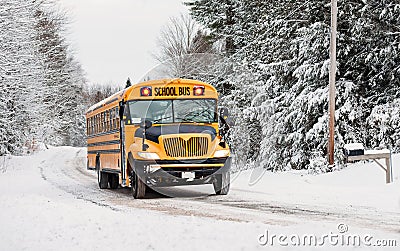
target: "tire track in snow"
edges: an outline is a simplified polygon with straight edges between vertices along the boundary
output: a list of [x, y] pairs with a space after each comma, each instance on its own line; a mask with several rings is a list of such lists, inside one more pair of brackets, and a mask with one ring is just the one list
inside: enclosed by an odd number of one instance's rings
[[[81, 179], [82, 175], [76, 176], [67, 171], [71, 166], [67, 164], [71, 159], [67, 161], [67, 163], [61, 163], [53, 160], [62, 159], [60, 155], [64, 156], [64, 153], [57, 153], [50, 159], [41, 161], [39, 168], [42, 179], [48, 182], [53, 186], [67, 193], [73, 195], [77, 199], [83, 200], [94, 204], [98, 206], [105, 207], [110, 209], [114, 211], [120, 211], [120, 209], [109, 204], [103, 202], [100, 196], [93, 196], [97, 193], [100, 194], [101, 192], [93, 186], [90, 186], [89, 179], [85, 181]], [[72, 160], [76, 159], [76, 156], [79, 154], [79, 150], [75, 156]]]

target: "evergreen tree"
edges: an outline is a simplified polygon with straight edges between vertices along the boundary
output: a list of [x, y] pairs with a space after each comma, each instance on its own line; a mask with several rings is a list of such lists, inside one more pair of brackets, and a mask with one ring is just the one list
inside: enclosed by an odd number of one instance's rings
[[128, 78], [126, 84], [125, 88], [127, 88], [131, 86], [132, 86], [132, 84], [130, 78]]
[[[262, 127], [262, 140], [259, 145], [260, 151], [258, 158], [264, 167], [275, 169], [306, 168], [326, 154], [327, 143], [327, 102], [329, 61], [330, 1], [266, 1], [244, 0], [234, 6], [234, 25], [228, 29], [222, 25], [224, 16], [221, 11], [224, 7], [214, 9], [217, 3], [213, 1], [193, 1], [190, 5], [192, 15], [210, 28], [214, 37], [234, 37], [237, 50], [227, 58], [230, 71], [224, 76], [223, 81], [229, 80], [234, 87], [232, 92], [224, 98], [223, 102], [231, 107], [237, 117], [233, 138], [245, 139], [249, 142], [236, 144], [236, 151], [247, 156], [256, 156], [249, 151], [245, 148], [257, 141], [243, 133], [243, 128], [256, 125]], [[345, 1], [340, 2], [338, 45], [338, 72], [336, 110], [336, 149], [348, 142], [363, 142], [368, 149], [379, 145], [373, 132], [377, 132], [377, 123], [393, 129], [379, 129], [387, 139], [381, 139], [392, 147], [396, 147], [397, 138], [393, 128], [398, 128], [398, 120], [385, 120], [376, 115], [386, 107], [389, 114], [397, 114], [393, 100], [399, 96], [399, 42], [397, 38], [400, 19], [400, 5], [391, 1], [380, 0], [366, 1]]]
[[233, 30], [235, 24], [236, 14], [235, 10], [240, 4], [238, 0], [225, 0], [221, 1], [211, 0], [193, 0], [185, 2], [186, 5], [190, 7], [191, 14], [194, 19], [212, 31], [212, 36], [215, 41], [221, 39], [223, 39], [225, 43], [225, 50], [228, 54], [232, 54], [236, 49], [236, 45], [234, 41], [234, 37]]

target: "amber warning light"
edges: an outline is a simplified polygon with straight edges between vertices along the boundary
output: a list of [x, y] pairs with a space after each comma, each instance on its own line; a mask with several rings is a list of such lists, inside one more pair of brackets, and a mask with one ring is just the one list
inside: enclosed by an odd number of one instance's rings
[[205, 87], [203, 86], [194, 86], [193, 88], [194, 96], [201, 96], [205, 94]]
[[146, 87], [141, 87], [140, 91], [140, 95], [143, 96], [152, 96], [152, 88], [148, 86], [144, 86]]

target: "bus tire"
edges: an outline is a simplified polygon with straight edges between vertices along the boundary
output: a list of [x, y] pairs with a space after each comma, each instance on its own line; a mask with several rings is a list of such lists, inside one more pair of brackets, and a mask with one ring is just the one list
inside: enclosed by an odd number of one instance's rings
[[131, 177], [131, 188], [132, 194], [135, 199], [143, 199], [145, 196], [146, 190], [146, 186], [144, 182], [139, 178], [137, 174], [133, 172], [132, 176]]
[[119, 175], [117, 174], [108, 174], [108, 181], [111, 189], [117, 189], [119, 186]]
[[102, 189], [107, 189], [108, 187], [108, 173], [103, 172], [99, 170], [97, 172], [98, 176], [98, 180], [99, 188]]
[[214, 190], [217, 195], [226, 195], [229, 193], [230, 187], [230, 173], [229, 171], [227, 172], [223, 172], [222, 174], [218, 174], [215, 176], [215, 180], [213, 182]]

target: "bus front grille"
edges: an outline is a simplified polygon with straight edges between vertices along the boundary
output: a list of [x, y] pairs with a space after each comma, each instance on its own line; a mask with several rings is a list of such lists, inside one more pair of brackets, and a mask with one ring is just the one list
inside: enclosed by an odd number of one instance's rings
[[199, 157], [207, 155], [209, 142], [207, 137], [192, 137], [186, 140], [180, 137], [173, 137], [171, 138], [164, 138], [163, 141], [165, 151], [167, 156], [172, 157]]

